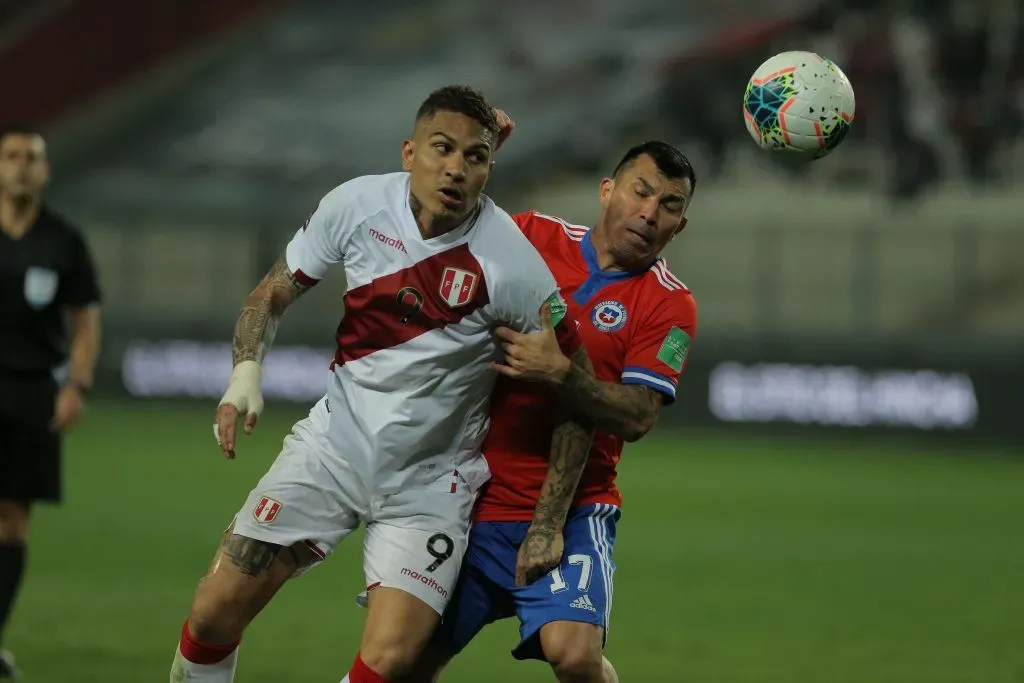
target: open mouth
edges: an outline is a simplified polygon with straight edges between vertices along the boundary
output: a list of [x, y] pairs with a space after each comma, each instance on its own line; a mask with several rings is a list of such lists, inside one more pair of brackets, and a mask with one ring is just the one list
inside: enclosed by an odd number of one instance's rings
[[457, 187], [447, 187], [439, 189], [439, 193], [446, 204], [451, 205], [461, 204], [463, 197], [462, 193]]

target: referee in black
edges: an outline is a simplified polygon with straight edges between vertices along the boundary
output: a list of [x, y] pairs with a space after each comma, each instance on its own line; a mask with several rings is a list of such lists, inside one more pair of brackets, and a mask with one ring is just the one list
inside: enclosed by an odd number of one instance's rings
[[[24, 572], [31, 506], [37, 501], [57, 502], [61, 499], [60, 435], [74, 424], [83, 410], [83, 396], [92, 385], [100, 338], [99, 291], [93, 263], [86, 244], [76, 228], [43, 206], [43, 193], [50, 174], [43, 137], [28, 126], [5, 128], [0, 135], [0, 643]], [[0, 681], [17, 680], [12, 657], [0, 649]]]

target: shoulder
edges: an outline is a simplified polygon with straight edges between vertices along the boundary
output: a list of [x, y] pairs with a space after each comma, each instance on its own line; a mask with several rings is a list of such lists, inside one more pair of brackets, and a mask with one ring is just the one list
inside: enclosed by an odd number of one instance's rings
[[585, 226], [577, 225], [558, 217], [542, 213], [535, 210], [531, 210], [525, 213], [515, 215], [513, 218], [522, 231], [533, 241], [544, 241], [553, 237], [564, 238], [576, 242], [581, 242], [589, 229]]
[[393, 173], [392, 174], [359, 176], [337, 186], [326, 194], [321, 200], [318, 211], [344, 218], [348, 222], [359, 222], [405, 200], [407, 193], [407, 173]]
[[671, 271], [665, 259], [659, 258], [651, 266], [644, 277], [643, 288], [641, 292], [641, 300], [645, 307], [652, 312], [661, 312], [677, 318], [694, 318], [696, 314], [696, 301], [689, 287]]
[[78, 254], [88, 250], [86, 241], [83, 231], [75, 224], [62, 215], [44, 206], [40, 214], [35, 228], [44, 236], [45, 241], [57, 250], [69, 250], [73, 253]]
[[46, 232], [59, 238], [65, 238], [80, 239], [82, 235], [81, 230], [72, 222], [63, 215], [55, 211], [48, 207], [43, 207], [37, 220], [37, 227], [43, 228]]
[[494, 273], [505, 279], [517, 279], [518, 274], [528, 274], [539, 269], [546, 270], [543, 259], [535, 246], [510, 215], [487, 198], [481, 214], [478, 235], [479, 239], [473, 241], [472, 249], [481, 259], [490, 265]]

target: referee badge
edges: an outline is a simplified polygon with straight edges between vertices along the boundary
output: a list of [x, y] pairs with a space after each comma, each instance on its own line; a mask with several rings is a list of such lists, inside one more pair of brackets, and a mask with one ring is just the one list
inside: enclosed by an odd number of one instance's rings
[[24, 283], [24, 294], [26, 302], [34, 309], [41, 309], [47, 307], [53, 300], [57, 292], [59, 281], [58, 274], [53, 270], [46, 268], [31, 266], [26, 271]]

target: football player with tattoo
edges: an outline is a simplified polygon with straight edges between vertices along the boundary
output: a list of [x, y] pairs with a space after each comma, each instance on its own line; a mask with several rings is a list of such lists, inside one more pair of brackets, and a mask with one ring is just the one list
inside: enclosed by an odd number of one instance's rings
[[[386, 683], [405, 679], [428, 643], [455, 587], [466, 546], [476, 494], [490, 476], [480, 450], [487, 431], [489, 399], [498, 376], [488, 365], [502, 356], [494, 330], [500, 326], [523, 333], [541, 329], [541, 308], [546, 305], [545, 326], [562, 350], [584, 363], [578, 336], [552, 274], [515, 221], [482, 194], [502, 132], [496, 113], [476, 90], [450, 85], [431, 94], [418, 110], [411, 138], [402, 143], [403, 172], [352, 179], [328, 193], [273, 267], [247, 298], [235, 329], [232, 379], [216, 413], [215, 436], [227, 458], [234, 458], [240, 434], [252, 432], [262, 411], [261, 367], [284, 311], [337, 264], [342, 263], [347, 279], [343, 318], [336, 331], [337, 353], [326, 375], [327, 393], [285, 439], [280, 454], [237, 513], [197, 591], [172, 664], [171, 682], [228, 683], [233, 680], [242, 632], [288, 579], [326, 557], [361, 523], [366, 525], [363, 559], [367, 613], [360, 649], [342, 683]], [[552, 469], [582, 469], [591, 443], [591, 431], [565, 413], [547, 434]], [[559, 562], [561, 555], [538, 555], [533, 560], [546, 571]], [[544, 519], [544, 525], [559, 527], [565, 519]]]
[[[542, 315], [542, 330], [527, 334], [511, 329], [498, 329], [506, 359], [494, 367], [502, 376], [491, 403], [491, 428], [482, 448], [493, 475], [478, 500], [468, 549], [458, 586], [435, 638], [417, 673], [417, 681], [437, 680], [445, 662], [461, 651], [486, 624], [515, 615], [520, 621], [520, 640], [512, 655], [518, 659], [532, 658], [549, 662], [559, 682], [615, 683], [618, 675], [603, 655], [612, 603], [613, 551], [622, 498], [614, 480], [624, 442], [640, 440], [656, 423], [662, 406], [673, 403], [697, 324], [695, 299], [658, 254], [686, 226], [686, 212], [697, 183], [688, 158], [670, 144], [654, 141], [631, 148], [599, 189], [601, 211], [592, 229], [533, 211], [512, 217], [552, 270], [590, 359], [576, 363], [559, 348], [554, 320]], [[582, 471], [549, 463], [548, 448], [559, 406], [567, 406], [596, 428], [591, 454]], [[534, 555], [563, 557], [550, 573], [538, 573]], [[552, 527], [548, 520], [567, 520]]]

